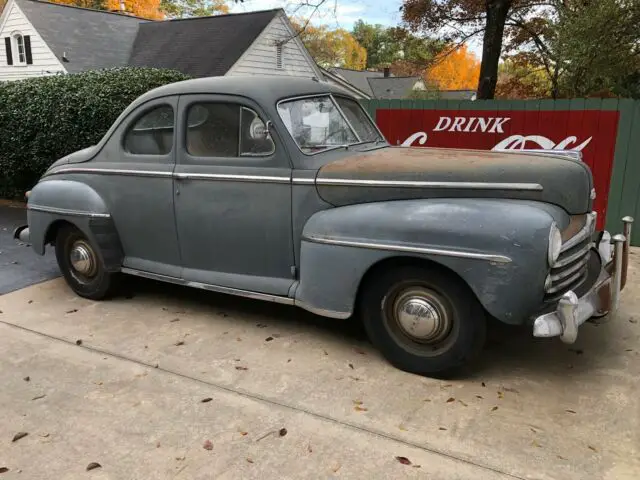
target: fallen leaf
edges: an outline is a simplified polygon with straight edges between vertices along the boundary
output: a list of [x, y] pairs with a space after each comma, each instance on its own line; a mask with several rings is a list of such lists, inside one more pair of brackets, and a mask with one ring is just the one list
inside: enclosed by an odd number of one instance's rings
[[163, 312], [164, 311], [168, 311], [168, 308], [166, 307], [162, 307]]
[[444, 431], [445, 431], [448, 429], [444, 427], [439, 427], [439, 430]]
[[363, 403], [363, 401], [359, 400], [353, 400], [354, 405], [362, 405]]
[[446, 402], [447, 403], [451, 403], [455, 401], [455, 398], [453, 397], [449, 397]]
[[245, 436], [248, 435], [248, 432], [244, 431], [241, 431], [239, 432], [241, 436]]
[[633, 324], [637, 324], [639, 322], [635, 319], [629, 319], [629, 322]]
[[28, 434], [28, 432], [17, 432], [19, 433], [15, 434], [12, 440], [12, 442], [15, 442], [27, 436]]
[[148, 349], [148, 345], [144, 345], [144, 348], [147, 349]]
[[335, 473], [336, 473], [340, 470], [341, 466], [338, 462], [337, 464], [336, 464], [332, 467], [332, 471]]
[[596, 452], [598, 452], [598, 450], [594, 447], [590, 445], [588, 445], [588, 448], [593, 451]]
[[32, 304], [33, 302], [33, 300], [29, 300], [28, 303], [28, 304]]
[[175, 318], [171, 320], [170, 319], [170, 323], [176, 322], [180, 321], [180, 318]]
[[427, 402], [431, 402], [431, 399], [425, 399], [422, 401]]
[[5, 473], [9, 471], [9, 468], [5, 467], [0, 467], [0, 474]]
[[536, 429], [535, 431], [535, 429], [530, 427], [530, 430], [535, 434], [537, 434], [538, 433]]
[[103, 382], [101, 381], [97, 382], [93, 382], [94, 384], [99, 386], [103, 385]]
[[354, 347], [354, 351], [359, 354], [364, 355], [367, 353], [365, 351], [361, 349], [356, 347], [355, 349]]
[[254, 463], [254, 462], [251, 458], [247, 457], [246, 460], [248, 463]]
[[568, 459], [560, 455], [556, 455], [558, 459], [565, 460], [566, 460]]
[[286, 428], [281, 428], [278, 433], [279, 433], [279, 436], [282, 437], [286, 435], [288, 434], [286, 433], [288, 433]]
[[181, 456], [180, 457], [176, 457], [174, 458], [178, 461], [184, 461], [186, 457], [185, 456]]
[[328, 356], [328, 352], [325, 350], [323, 350], [324, 355]]
[[88, 464], [86, 468], [86, 471], [90, 471], [99, 468], [101, 468], [101, 466], [99, 463], [95, 462], [92, 462]]
[[206, 450], [211, 450], [213, 449], [213, 445], [211, 441], [210, 440], [206, 440], [203, 444], [203, 448]]
[[498, 408], [498, 406], [494, 406], [494, 408], [493, 406], [491, 410], [492, 412], [497, 410]]
[[367, 411], [368, 411], [368, 409], [359, 405], [355, 405], [354, 410], [362, 412]]
[[539, 448], [541, 448], [541, 445], [535, 440], [534, 439], [531, 443], [532, 446]]
[[159, 368], [159, 364], [157, 362], [154, 366], [154, 368]]
[[185, 342], [181, 340], [181, 341], [176, 342], [174, 345], [177, 346], [181, 346], [185, 344]]
[[65, 312], [68, 314], [75, 313], [79, 310], [77, 309], [72, 309]]
[[30, 380], [30, 377], [28, 376], [27, 376], [22, 379], [27, 382], [31, 381]]
[[156, 448], [160, 448], [161, 447], [161, 443], [159, 442], [156, 443]]
[[401, 424], [397, 427], [402, 431], [407, 431], [407, 428], [402, 424]]
[[244, 371], [248, 370], [248, 367], [240, 366], [235, 366], [236, 371], [237, 370], [241, 370]]
[[238, 338], [237, 336], [236, 341], [241, 342], [242, 340], [239, 336]]
[[395, 457], [398, 462], [404, 465], [411, 465], [412, 463], [408, 458], [401, 456], [397, 456]]
[[412, 465], [413, 468], [421, 468], [421, 465], [417, 464], [416, 465]]
[[476, 395], [475, 397], [479, 399], [483, 399], [484, 398], [480, 395]]
[[361, 378], [359, 377], [353, 376], [349, 376], [349, 378], [355, 381], [361, 381]]
[[79, 339], [75, 341], [76, 345], [82, 345], [82, 341], [83, 340]]
[[45, 396], [47, 395], [43, 394], [32, 398], [32, 402], [33, 400], [37, 400], [47, 397]]
[[464, 401], [460, 400], [458, 400], [459, 403], [466, 407], [468, 406]]
[[576, 414], [577, 412], [573, 410], [569, 409], [564, 410], [568, 413]]
[[498, 390], [497, 395], [499, 399], [503, 399], [504, 397], [504, 396], [503, 392], [499, 391]]
[[354, 368], [353, 364], [349, 363], [348, 365], [351, 369], [355, 369]]
[[266, 338], [265, 341], [266, 342], [272, 341], [274, 339], [273, 336], [270, 336]]
[[210, 397], [208, 397], [203, 399], [202, 398], [201, 403], [207, 403], [213, 400], [212, 399], [211, 397]]
[[632, 349], [627, 349], [624, 351], [628, 352], [632, 352], [634, 350]]
[[287, 363], [290, 363], [292, 359], [290, 357], [287, 361]]
[[310, 443], [309, 443], [307, 447], [307, 451], [310, 453], [314, 452], [313, 451], [311, 446]]
[[509, 388], [505, 387], [504, 390], [505, 391], [507, 392], [519, 394], [519, 391], [517, 389], [513, 388]]
[[482, 382], [481, 385], [482, 387], [486, 387], [486, 386], [485, 382]]

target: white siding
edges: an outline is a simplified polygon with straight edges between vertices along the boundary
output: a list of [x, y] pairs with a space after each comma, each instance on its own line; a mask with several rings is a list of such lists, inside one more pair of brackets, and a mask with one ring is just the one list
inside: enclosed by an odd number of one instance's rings
[[[320, 73], [298, 36], [293, 39], [294, 33], [289, 26], [289, 23], [280, 12], [270, 23], [247, 50], [231, 68], [226, 75], [276, 75], [321, 78]], [[278, 69], [276, 65], [276, 42], [284, 39], [291, 39], [283, 47], [282, 57], [283, 69]]]
[[[15, 80], [52, 74], [58, 72], [66, 72], [63, 66], [53, 53], [15, 2], [10, 0], [2, 14], [4, 20], [0, 19], [4, 23], [0, 23], [0, 81], [7, 80]], [[6, 55], [4, 38], [9, 36], [17, 30], [22, 34], [30, 36], [33, 64], [27, 65], [16, 65], [14, 60], [14, 65], [8, 65]]]

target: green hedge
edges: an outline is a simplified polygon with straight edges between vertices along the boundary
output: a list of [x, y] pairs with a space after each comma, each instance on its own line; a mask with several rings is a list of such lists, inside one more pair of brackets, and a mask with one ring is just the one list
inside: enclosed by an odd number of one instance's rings
[[140, 68], [116, 68], [75, 74], [50, 76], [11, 82], [0, 82], [0, 197], [22, 197], [24, 192], [33, 186], [44, 171], [56, 160], [72, 152], [96, 144], [127, 105], [140, 95], [158, 86], [186, 79], [186, 76], [176, 71]]

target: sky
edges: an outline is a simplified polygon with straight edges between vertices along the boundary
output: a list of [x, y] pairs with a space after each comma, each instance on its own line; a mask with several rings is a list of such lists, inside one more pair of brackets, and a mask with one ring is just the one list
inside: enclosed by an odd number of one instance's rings
[[[361, 19], [370, 24], [380, 24], [386, 26], [398, 26], [402, 20], [400, 9], [403, 0], [367, 0], [366, 5], [363, 0], [359, 1], [349, 0], [326, 0], [319, 10], [312, 15], [312, 23], [316, 25], [326, 24], [331, 28], [342, 28], [350, 31], [357, 20]], [[300, 6], [305, 0], [245, 0], [241, 3], [235, 3], [231, 0], [229, 3], [232, 13], [236, 13], [277, 8], [284, 8], [289, 15], [307, 18], [313, 9], [301, 9]], [[471, 51], [480, 59], [481, 53], [481, 45], [478, 39], [467, 45]], [[309, 3], [314, 3], [320, 0], [306, 0]]]

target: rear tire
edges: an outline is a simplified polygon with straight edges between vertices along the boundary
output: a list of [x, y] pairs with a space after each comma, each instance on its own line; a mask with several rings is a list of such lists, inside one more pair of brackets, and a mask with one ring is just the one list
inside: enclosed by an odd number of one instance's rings
[[435, 267], [402, 266], [385, 270], [369, 279], [363, 287], [360, 306], [364, 325], [370, 339], [390, 363], [405, 371], [426, 376], [445, 377], [453, 375], [481, 352], [486, 336], [486, 317], [483, 309], [471, 289], [460, 279], [449, 271]]
[[67, 283], [75, 293], [82, 297], [94, 300], [102, 300], [113, 295], [117, 286], [118, 274], [106, 271], [103, 264], [97, 248], [92, 243], [80, 230], [73, 226], [68, 225], [63, 227], [57, 232], [55, 244], [56, 258], [60, 269]]

